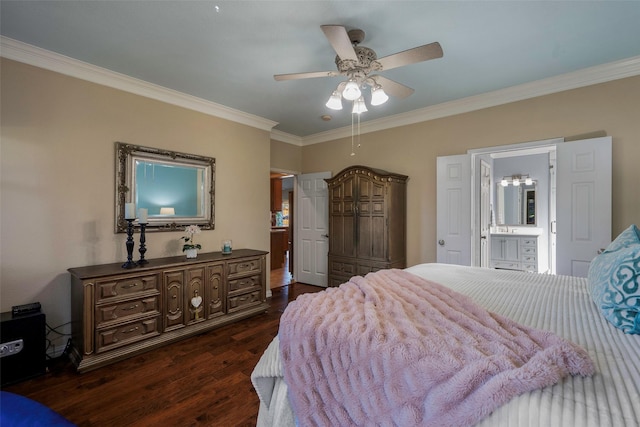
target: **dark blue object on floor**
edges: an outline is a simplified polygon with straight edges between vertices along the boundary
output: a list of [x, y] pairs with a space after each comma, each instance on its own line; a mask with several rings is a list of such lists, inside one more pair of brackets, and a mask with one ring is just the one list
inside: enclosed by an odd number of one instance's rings
[[0, 426], [5, 427], [30, 427], [61, 426], [66, 427], [75, 425], [56, 412], [42, 404], [28, 398], [10, 392], [0, 391]]

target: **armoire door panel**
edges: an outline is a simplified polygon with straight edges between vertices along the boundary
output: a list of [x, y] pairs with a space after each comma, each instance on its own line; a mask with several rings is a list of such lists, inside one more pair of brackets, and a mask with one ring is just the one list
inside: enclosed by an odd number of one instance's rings
[[371, 220], [371, 225], [372, 229], [371, 234], [371, 258], [377, 260], [388, 260], [389, 256], [388, 257], [387, 238], [388, 234], [386, 230], [386, 218], [379, 216], [374, 216]]

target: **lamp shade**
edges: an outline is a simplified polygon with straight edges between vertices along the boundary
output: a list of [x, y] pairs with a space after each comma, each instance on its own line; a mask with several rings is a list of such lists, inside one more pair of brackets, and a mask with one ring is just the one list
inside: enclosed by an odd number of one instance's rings
[[160, 210], [160, 215], [175, 215], [175, 208], [171, 207], [161, 207]]
[[514, 186], [518, 186], [520, 185], [520, 181], [519, 178], [513, 178], [512, 182]]
[[342, 93], [342, 97], [348, 100], [353, 101], [357, 99], [361, 96], [361, 92], [358, 84], [355, 80], [351, 79], [347, 83]]
[[339, 92], [337, 91], [333, 91], [333, 92], [326, 104], [327, 107], [334, 110], [339, 110], [343, 109], [341, 99], [342, 98]]
[[371, 92], [372, 90], [371, 97], [371, 105], [376, 106], [380, 105], [386, 102], [389, 98], [380, 85], [376, 85], [372, 87]]
[[368, 111], [363, 97], [361, 96], [353, 102], [353, 106], [352, 113], [355, 114], [360, 114], [364, 112]]
[[502, 185], [500, 186], [506, 187], [508, 186], [508, 182], [507, 180], [503, 178], [500, 183]]

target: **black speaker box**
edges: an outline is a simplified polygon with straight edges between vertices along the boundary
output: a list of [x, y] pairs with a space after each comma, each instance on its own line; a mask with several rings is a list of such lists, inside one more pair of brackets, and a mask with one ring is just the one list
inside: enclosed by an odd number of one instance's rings
[[45, 317], [44, 313], [34, 313], [13, 317], [11, 312], [1, 313], [0, 332], [0, 379], [2, 387], [43, 374], [46, 370], [46, 342]]

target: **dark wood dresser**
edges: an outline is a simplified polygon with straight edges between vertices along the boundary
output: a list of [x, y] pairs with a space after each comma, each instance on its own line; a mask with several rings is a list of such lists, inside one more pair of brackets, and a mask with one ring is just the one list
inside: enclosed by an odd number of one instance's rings
[[265, 311], [269, 306], [266, 301], [266, 251], [239, 249], [225, 256], [220, 253], [200, 253], [196, 259], [188, 259], [184, 256], [151, 259], [148, 264], [125, 270], [120, 263], [71, 268], [72, 339], [71, 358], [80, 372], [97, 368], [171, 342], [221, 326]]
[[335, 176], [327, 180], [329, 193], [329, 286], [338, 286], [354, 275], [364, 275], [370, 272], [390, 268], [406, 268], [406, 188], [407, 176], [362, 166], [353, 166], [343, 170]]

